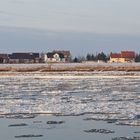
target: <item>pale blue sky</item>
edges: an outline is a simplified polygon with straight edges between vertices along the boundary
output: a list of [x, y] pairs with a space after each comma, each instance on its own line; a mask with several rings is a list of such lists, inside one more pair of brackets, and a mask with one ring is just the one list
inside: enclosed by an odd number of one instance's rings
[[21, 51], [44, 51], [56, 49], [67, 49], [71, 50], [74, 55], [76, 54], [80, 55], [88, 52], [109, 51], [131, 50], [140, 51], [140, 0], [0, 0], [0, 52]]

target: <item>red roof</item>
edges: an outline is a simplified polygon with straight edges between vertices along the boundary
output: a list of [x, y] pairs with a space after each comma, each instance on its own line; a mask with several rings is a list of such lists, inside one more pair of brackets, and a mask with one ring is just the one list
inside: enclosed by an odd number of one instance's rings
[[135, 58], [135, 52], [131, 51], [123, 51], [121, 52], [122, 58]]
[[111, 53], [110, 57], [113, 58], [135, 58], [135, 52], [131, 51], [123, 51], [120, 53]]
[[113, 53], [109, 56], [112, 58], [121, 58], [121, 54], [119, 53]]

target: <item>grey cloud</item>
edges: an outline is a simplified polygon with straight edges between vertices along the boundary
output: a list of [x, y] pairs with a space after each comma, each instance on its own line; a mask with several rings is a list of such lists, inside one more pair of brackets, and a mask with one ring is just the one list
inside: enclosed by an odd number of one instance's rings
[[19, 14], [12, 12], [0, 11], [0, 15], [13, 16], [18, 17], [22, 17], [20, 18], [24, 17], [25, 18], [35, 19], [38, 18], [34, 16], [22, 15], [24, 14]]
[[94, 53], [103, 51], [107, 53], [111, 52], [118, 52], [122, 50], [133, 50], [139, 52], [140, 52], [140, 36], [136, 36], [118, 35], [107, 35], [90, 33], [82, 32], [84, 33], [74, 32], [56, 32], [44, 30], [39, 30], [24, 28], [14, 28], [0, 27], [0, 51], [5, 52], [29, 51], [33, 51], [42, 52], [50, 51], [56, 49], [62, 49], [69, 50], [71, 51], [73, 56], [78, 55], [86, 55], [86, 53], [90, 52]]

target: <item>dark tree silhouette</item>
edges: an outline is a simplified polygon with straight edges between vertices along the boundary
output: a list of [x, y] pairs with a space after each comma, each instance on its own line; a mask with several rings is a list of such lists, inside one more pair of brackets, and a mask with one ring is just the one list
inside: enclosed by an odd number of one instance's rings
[[103, 52], [99, 53], [96, 57], [96, 60], [101, 60], [107, 62], [107, 58], [108, 59], [106, 54]]
[[77, 62], [76, 63], [78, 62], [78, 58], [76, 56], [73, 60], [73, 62]]
[[135, 61], [136, 62], [140, 62], [140, 54], [136, 54]]
[[92, 56], [88, 53], [86, 57], [86, 60], [89, 61], [92, 59]]

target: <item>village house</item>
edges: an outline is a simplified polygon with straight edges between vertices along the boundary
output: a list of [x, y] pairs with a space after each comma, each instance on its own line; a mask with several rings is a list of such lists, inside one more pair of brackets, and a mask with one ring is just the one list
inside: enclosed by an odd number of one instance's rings
[[0, 63], [2, 64], [3, 63], [4, 64], [9, 62], [9, 59], [8, 54], [0, 54]]
[[26, 63], [24, 64], [29, 63], [39, 63], [40, 59], [40, 57], [39, 53], [13, 53], [9, 55], [9, 63]]
[[58, 62], [65, 62], [65, 59], [63, 54], [61, 53], [50, 52], [44, 55], [44, 60], [46, 63], [48, 62], [52, 63], [51, 62], [53, 63]]
[[44, 61], [45, 63], [50, 62], [51, 64], [51, 62], [53, 63], [58, 62], [56, 63], [60, 62], [63, 63], [61, 62], [65, 63], [63, 62], [70, 62], [71, 56], [70, 51], [58, 51], [54, 50], [53, 52], [49, 52], [45, 54], [44, 55]]
[[64, 50], [60, 51], [58, 50], [54, 50], [53, 53], [63, 54], [65, 59], [65, 62], [70, 62], [71, 60], [71, 55], [70, 51], [66, 51]]
[[109, 60], [110, 63], [114, 62], [121, 63], [130, 62], [134, 62], [135, 60], [135, 52], [131, 51], [123, 51], [120, 53], [111, 53], [110, 56], [110, 62]]

